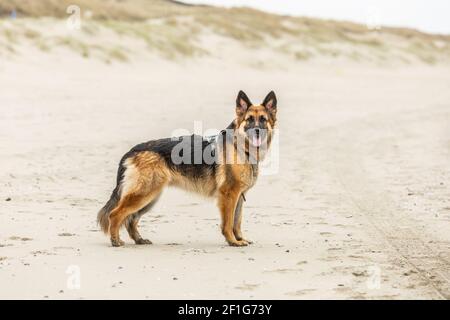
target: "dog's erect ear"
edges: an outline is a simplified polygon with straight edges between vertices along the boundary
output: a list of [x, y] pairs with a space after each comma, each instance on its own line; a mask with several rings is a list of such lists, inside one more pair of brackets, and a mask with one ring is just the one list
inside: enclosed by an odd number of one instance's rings
[[236, 113], [238, 117], [239, 117], [243, 116], [248, 109], [252, 104], [247, 95], [241, 90], [242, 91], [239, 91], [236, 102]]
[[277, 99], [275, 94], [274, 91], [271, 91], [266, 97], [264, 100], [264, 102], [262, 104], [268, 111], [274, 114], [276, 113], [277, 107]]

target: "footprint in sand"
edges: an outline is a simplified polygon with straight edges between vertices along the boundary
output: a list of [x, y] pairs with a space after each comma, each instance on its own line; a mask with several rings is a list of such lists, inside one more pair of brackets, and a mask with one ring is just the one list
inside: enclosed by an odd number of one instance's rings
[[54, 250], [75, 250], [75, 248], [74, 247], [60, 246], [58, 246], [56, 247], [51, 248]]
[[39, 255], [44, 255], [48, 256], [52, 255], [56, 255], [57, 254], [44, 250], [35, 250], [37, 251], [33, 251], [29, 253], [31, 254], [35, 257]]
[[62, 232], [64, 233], [59, 233], [58, 236], [65, 237], [75, 236], [76, 234], [69, 233], [67, 232]]
[[259, 284], [252, 284], [244, 283], [243, 285], [237, 286], [236, 285], [235, 289], [248, 291], [252, 291], [259, 287], [261, 285]]
[[298, 290], [294, 292], [289, 292], [284, 295], [293, 296], [300, 296], [316, 291], [316, 289], [300, 289], [302, 290]]
[[352, 275], [356, 277], [368, 277], [369, 275], [368, 271], [366, 270], [360, 270], [352, 272]]
[[282, 274], [294, 272], [299, 272], [303, 271], [302, 269], [298, 268], [278, 268], [280, 269], [268, 270], [262, 271], [265, 273], [280, 273]]
[[28, 241], [34, 240], [32, 238], [24, 237], [16, 236], [12, 236], [8, 239], [13, 240]]
[[124, 285], [123, 284], [123, 282], [121, 281], [114, 283], [110, 286], [113, 288], [117, 288], [116, 287]]

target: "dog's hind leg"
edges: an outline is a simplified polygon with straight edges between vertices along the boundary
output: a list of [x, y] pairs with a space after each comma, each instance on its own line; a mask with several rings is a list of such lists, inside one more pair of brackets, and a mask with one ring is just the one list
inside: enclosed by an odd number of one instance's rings
[[159, 198], [159, 194], [158, 196], [143, 208], [138, 211], [127, 217], [124, 223], [130, 237], [130, 238], [134, 240], [136, 244], [141, 245], [148, 244], [152, 244], [152, 242], [151, 241], [147, 239], [143, 239], [138, 230], [138, 224], [141, 217], [147, 212], [155, 205]]
[[[126, 160], [125, 165], [126, 169], [121, 184], [121, 196], [117, 206], [111, 213], [109, 217], [109, 230], [111, 238], [111, 242], [113, 246], [121, 246], [125, 243], [119, 238], [119, 229], [129, 216], [135, 213], [139, 213], [143, 209], [150, 205], [160, 194], [165, 185], [168, 183], [169, 175], [166, 165], [159, 155], [151, 152], [142, 152], [133, 157]], [[132, 234], [138, 239], [143, 239], [139, 236]], [[136, 229], [135, 225], [132, 231]]]
[[111, 213], [109, 217], [109, 229], [111, 240], [111, 244], [114, 246], [121, 246], [125, 243], [120, 239], [119, 234], [119, 230], [121, 226], [127, 217], [145, 207], [152, 199], [151, 194], [145, 195], [133, 193], [125, 196], [120, 200], [118, 206]]

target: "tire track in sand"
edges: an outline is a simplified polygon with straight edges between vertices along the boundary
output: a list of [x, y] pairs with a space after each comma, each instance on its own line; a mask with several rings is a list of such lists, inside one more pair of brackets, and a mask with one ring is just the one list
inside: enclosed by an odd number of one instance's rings
[[[328, 129], [320, 134], [330, 135], [335, 142], [332, 152], [333, 161], [327, 161], [328, 168], [342, 187], [345, 195], [353, 205], [359, 217], [367, 221], [382, 237], [401, 261], [408, 264], [412, 269], [416, 271], [427, 286], [434, 291], [436, 298], [450, 299], [450, 264], [440, 251], [427, 244], [428, 239], [433, 239], [433, 235], [425, 234], [420, 231], [420, 226], [401, 209], [390, 193], [385, 190], [386, 183], [379, 169], [370, 166], [370, 149], [382, 147], [382, 152], [391, 152], [390, 148], [393, 140], [398, 139], [397, 128], [402, 125], [406, 125], [410, 123], [400, 123], [399, 119], [403, 120], [401, 114], [394, 117], [391, 113], [389, 120], [386, 115], [347, 123], [343, 126]], [[380, 166], [396, 165], [389, 163], [384, 163]], [[386, 130], [386, 123], [390, 128]], [[416, 116], [420, 119], [420, 113]]]

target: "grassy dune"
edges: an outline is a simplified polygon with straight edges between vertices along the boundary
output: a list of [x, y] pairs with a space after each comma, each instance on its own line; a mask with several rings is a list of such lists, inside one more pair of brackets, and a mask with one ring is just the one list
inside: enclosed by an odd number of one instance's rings
[[67, 16], [66, 9], [69, 5], [77, 5], [85, 11], [91, 11], [94, 19], [107, 19], [135, 21], [158, 17], [166, 17], [173, 14], [181, 13], [187, 6], [180, 5], [173, 1], [157, 0], [64, 0], [0, 0], [0, 14], [7, 15], [15, 9], [19, 16], [32, 17], [41, 17], [45, 16], [50, 17], [63, 18]]
[[[204, 6], [194, 6], [181, 4], [175, 1], [158, 0], [0, 0], [0, 53], [15, 53], [17, 45], [25, 39], [43, 51], [51, 51], [56, 45], [62, 45], [79, 53], [85, 57], [94, 56], [101, 56], [106, 60], [115, 60], [126, 61], [133, 52], [130, 47], [126, 50], [115, 44], [105, 42], [122, 42], [113, 40], [126, 38], [141, 43], [151, 53], [155, 52], [169, 59], [207, 55], [214, 55], [214, 51], [203, 44], [201, 40], [205, 34], [213, 34], [238, 43], [248, 49], [266, 49], [275, 51], [296, 60], [306, 60], [323, 57], [332, 59], [341, 58], [357, 61], [383, 62], [394, 60], [406, 63], [419, 61], [429, 64], [450, 62], [450, 36], [426, 34], [412, 29], [383, 27], [378, 31], [371, 31], [366, 26], [348, 22], [280, 16], [248, 8], [237, 8], [229, 9]], [[82, 18], [82, 32], [68, 35], [49, 32], [41, 25], [49, 25], [69, 16], [66, 12], [67, 6], [75, 4], [81, 8]], [[111, 41], [98, 41], [99, 36], [108, 34]], [[10, 14], [14, 9], [18, 19], [10, 19]]]

